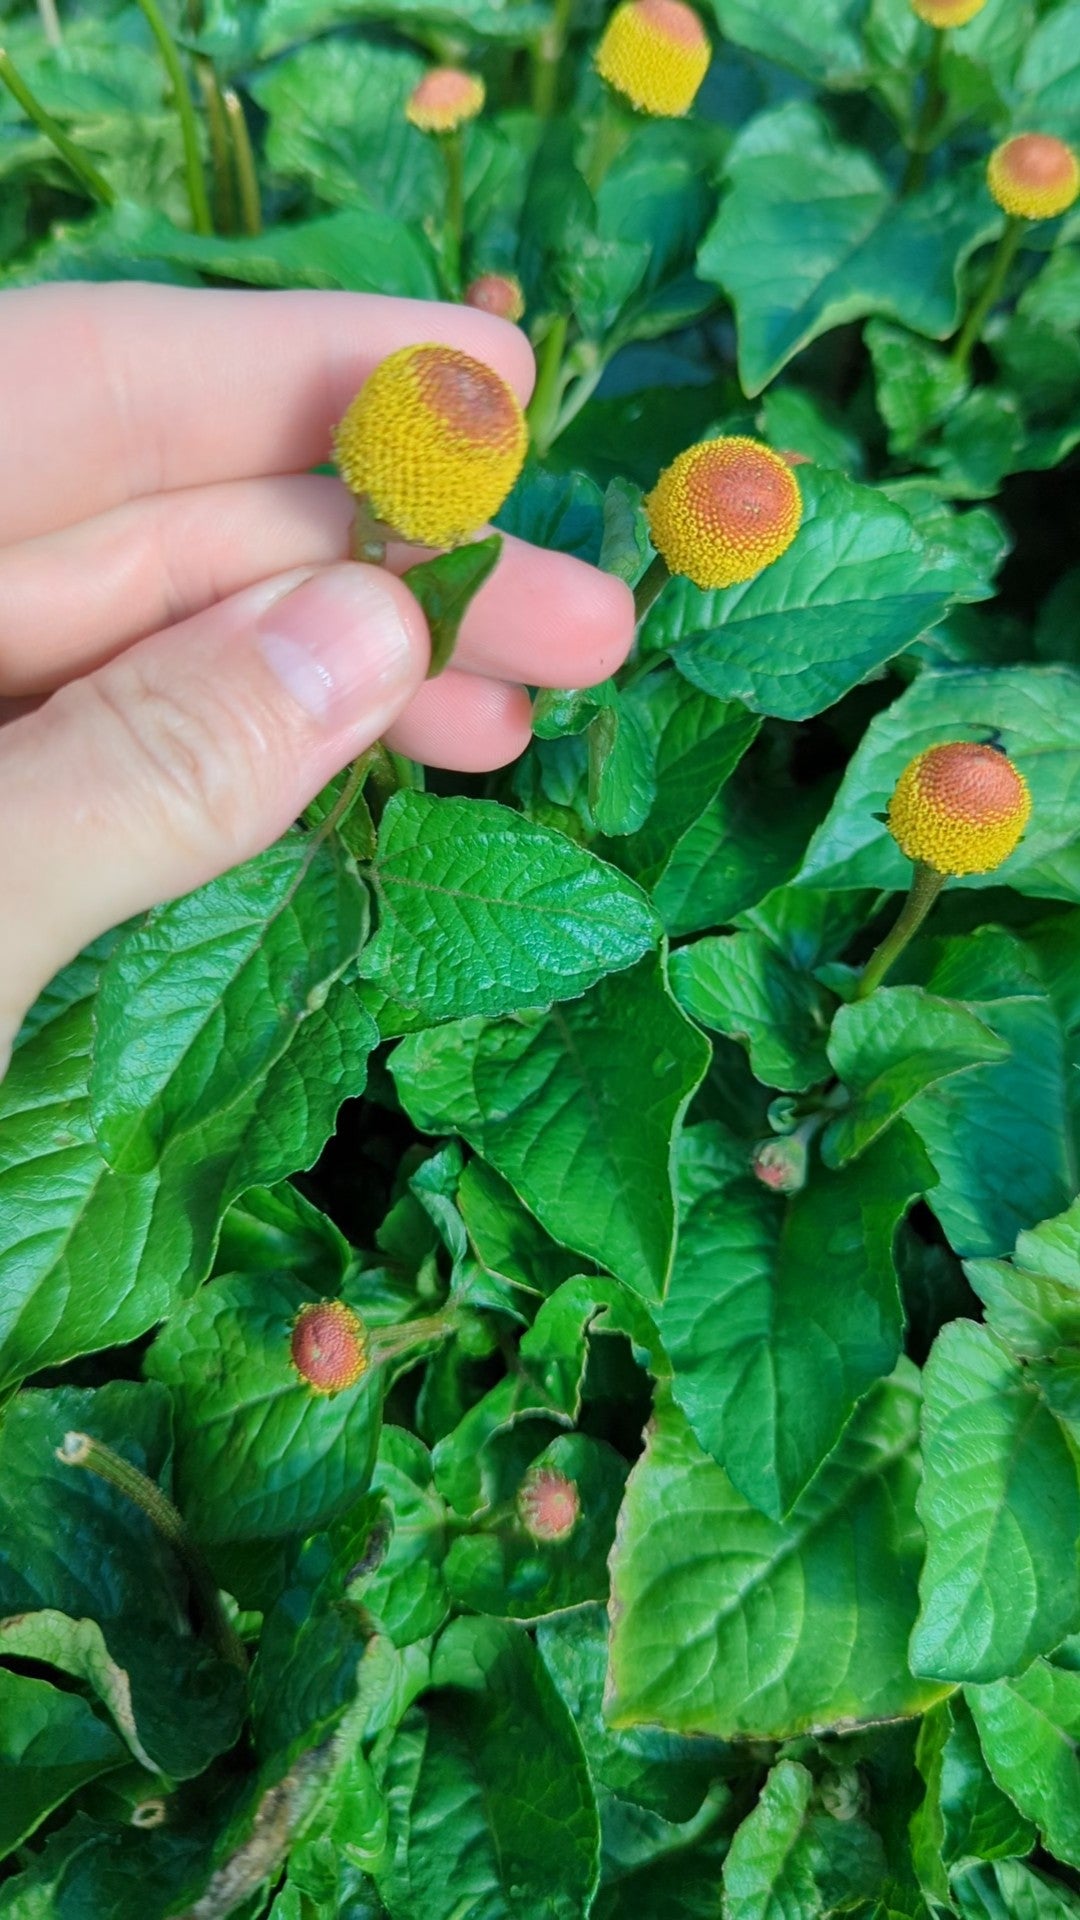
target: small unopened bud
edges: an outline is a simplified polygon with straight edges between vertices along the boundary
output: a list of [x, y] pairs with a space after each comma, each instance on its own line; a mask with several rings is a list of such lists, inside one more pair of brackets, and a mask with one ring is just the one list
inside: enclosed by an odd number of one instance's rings
[[962, 26], [975, 17], [986, 4], [986, 0], [911, 0], [912, 8], [918, 17], [932, 26], [941, 30]]
[[473, 280], [465, 292], [465, 305], [516, 323], [523, 317], [525, 306], [522, 288], [515, 276], [507, 274], [486, 273]]
[[517, 1511], [526, 1532], [538, 1543], [559, 1543], [569, 1538], [577, 1522], [580, 1505], [578, 1491], [574, 1482], [553, 1468], [535, 1468], [525, 1476], [517, 1495]]
[[805, 1141], [797, 1133], [777, 1139], [768, 1139], [760, 1142], [754, 1152], [751, 1164], [754, 1175], [762, 1184], [774, 1191], [787, 1194], [800, 1191], [805, 1184], [807, 1172], [807, 1149]]
[[706, 74], [712, 49], [698, 14], [683, 0], [623, 0], [609, 19], [596, 51], [595, 65], [602, 78], [640, 111], [656, 117], [680, 117], [687, 113]]
[[455, 68], [443, 67], [431, 70], [421, 79], [409, 97], [405, 109], [406, 118], [422, 132], [450, 133], [481, 112], [485, 101], [484, 83], [479, 77]]
[[1055, 136], [1032, 133], [1015, 136], [999, 145], [990, 157], [987, 170], [987, 179], [991, 195], [1007, 214], [1034, 220], [1053, 218], [1069, 209], [1080, 194], [1080, 165], [1074, 152], [1066, 143]]
[[361, 1318], [343, 1301], [331, 1300], [310, 1303], [300, 1310], [293, 1325], [290, 1342], [290, 1354], [293, 1366], [304, 1382], [317, 1394], [334, 1394], [354, 1386], [366, 1371], [368, 1364], [367, 1338]]

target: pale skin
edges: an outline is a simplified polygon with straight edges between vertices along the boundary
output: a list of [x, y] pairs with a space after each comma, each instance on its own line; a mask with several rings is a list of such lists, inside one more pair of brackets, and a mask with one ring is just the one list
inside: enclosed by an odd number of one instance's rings
[[51, 976], [93, 937], [142, 909], [192, 890], [274, 841], [334, 773], [377, 739], [427, 765], [485, 772], [515, 759], [530, 738], [529, 686], [587, 686], [607, 677], [627, 656], [634, 628], [630, 591], [579, 560], [507, 539], [498, 569], [470, 607], [451, 669], [427, 683], [428, 637], [421, 610], [396, 575], [421, 555], [392, 548], [387, 571], [347, 561], [352, 501], [338, 480], [307, 471], [328, 458], [331, 428], [371, 368], [408, 342], [445, 341], [489, 362], [526, 402], [534, 380], [531, 350], [519, 329], [473, 309], [351, 294], [208, 291], [134, 285], [64, 285], [8, 292], [0, 300], [3, 460], [0, 466], [0, 940], [0, 1073], [26, 1010]]

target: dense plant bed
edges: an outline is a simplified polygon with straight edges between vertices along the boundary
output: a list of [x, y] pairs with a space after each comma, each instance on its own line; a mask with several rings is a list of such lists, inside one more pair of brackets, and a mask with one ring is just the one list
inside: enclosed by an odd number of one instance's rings
[[[0, 287], [82, 279], [357, 291], [474, 302], [521, 320], [539, 361], [528, 435], [493, 387], [482, 484], [451, 463], [414, 360], [387, 374], [391, 424], [351, 414], [336, 438], [369, 559], [387, 522], [451, 550], [413, 582], [445, 667], [465, 608], [504, 556], [482, 523], [598, 565], [637, 592], [632, 655], [597, 686], [536, 691], [528, 751], [490, 776], [433, 772], [379, 749], [339, 776], [267, 852], [96, 940], [41, 996], [18, 1035], [0, 1109], [0, 1920], [617, 1920], [1080, 1917], [1080, 1227], [1075, 1132], [1080, 1102], [1080, 203], [1080, 0], [665, 0], [193, 0], [168, 6], [0, 4]], [[432, 435], [419, 519], [409, 520], [413, 434]]]

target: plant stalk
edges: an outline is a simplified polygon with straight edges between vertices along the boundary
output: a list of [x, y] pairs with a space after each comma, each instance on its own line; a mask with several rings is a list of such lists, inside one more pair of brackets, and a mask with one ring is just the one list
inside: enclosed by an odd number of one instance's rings
[[55, 0], [37, 0], [37, 8], [43, 32], [47, 42], [53, 50], [60, 50], [63, 45], [63, 34]]
[[115, 204], [117, 196], [113, 188], [69, 138], [33, 93], [4, 49], [0, 46], [0, 78], [29, 118], [52, 144], [90, 196], [107, 206]]
[[634, 590], [635, 624], [640, 625], [648, 612], [672, 576], [666, 562], [660, 554], [657, 553]]
[[213, 218], [216, 231], [223, 234], [236, 232], [237, 215], [231, 140], [222, 92], [211, 61], [203, 55], [195, 60], [195, 69], [203, 99], [210, 145], [213, 186]]
[[141, 1510], [177, 1555], [198, 1598], [208, 1632], [220, 1655], [244, 1672], [247, 1664], [245, 1649], [224, 1607], [221, 1594], [207, 1564], [189, 1534], [181, 1514], [159, 1487], [138, 1469], [107, 1446], [83, 1432], [68, 1432], [55, 1454], [64, 1465], [84, 1467], [100, 1476]]
[[966, 372], [972, 352], [981, 335], [986, 320], [1004, 291], [1009, 274], [1022, 240], [1026, 223], [1019, 215], [1009, 215], [982, 291], [972, 305], [952, 352], [952, 362], [961, 372]]
[[262, 206], [254, 155], [242, 101], [236, 91], [230, 87], [223, 91], [223, 104], [231, 142], [238, 194], [241, 231], [252, 238], [262, 232]]
[[183, 142], [187, 191], [195, 232], [212, 236], [213, 227], [199, 147], [197, 121], [193, 99], [180, 56], [156, 0], [136, 0], [148, 23], [171, 81]]
[[539, 37], [535, 48], [533, 70], [532, 105], [537, 114], [546, 119], [551, 117], [557, 102], [560, 70], [568, 39], [572, 17], [574, 0], [554, 0], [552, 20]]
[[565, 313], [555, 316], [540, 348], [536, 387], [527, 413], [534, 448], [540, 456], [546, 455], [556, 436], [559, 410], [565, 385], [563, 361], [571, 317]]
[[604, 87], [601, 98], [598, 117], [592, 131], [581, 168], [582, 174], [595, 200], [611, 166], [630, 138], [630, 128], [626, 118], [617, 105], [609, 89]]
[[446, 180], [444, 241], [445, 255], [445, 272], [449, 291], [454, 299], [460, 299], [462, 292], [462, 255], [464, 236], [464, 154], [462, 129], [456, 128], [438, 136], [443, 158]]
[[856, 1000], [865, 999], [879, 986], [921, 925], [937, 899], [944, 885], [945, 876], [921, 862], [916, 862], [910, 891], [896, 922], [874, 952], [865, 967], [854, 996]]
[[901, 196], [906, 196], [922, 185], [929, 157], [936, 143], [936, 135], [947, 105], [947, 97], [942, 82], [942, 62], [945, 39], [945, 30], [932, 29], [933, 37], [924, 75], [925, 85], [923, 101], [912, 141], [907, 165], [901, 187]]

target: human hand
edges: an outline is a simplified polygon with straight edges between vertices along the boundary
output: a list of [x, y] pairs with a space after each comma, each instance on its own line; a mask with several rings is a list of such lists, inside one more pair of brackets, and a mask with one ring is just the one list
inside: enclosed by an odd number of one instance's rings
[[[404, 755], [435, 765], [482, 772], [517, 757], [530, 737], [530, 705], [524, 684], [586, 686], [607, 676], [629, 651], [633, 608], [627, 588], [576, 559], [507, 538], [498, 568], [470, 606], [450, 671], [427, 683], [428, 639], [422, 612], [405, 587], [383, 569], [345, 563], [354, 502], [338, 480], [306, 471], [328, 457], [331, 427], [373, 366], [402, 344], [442, 340], [490, 362], [526, 400], [532, 381], [531, 350], [518, 329], [467, 308], [338, 293], [211, 292], [138, 285], [66, 285], [10, 292], [0, 300], [0, 362], [4, 423], [0, 497], [0, 843], [0, 1074], [24, 1012], [53, 973], [94, 936], [145, 907], [193, 889], [272, 842], [340, 767], [380, 736]], [[400, 573], [420, 556], [404, 547], [389, 552], [389, 569]]]

